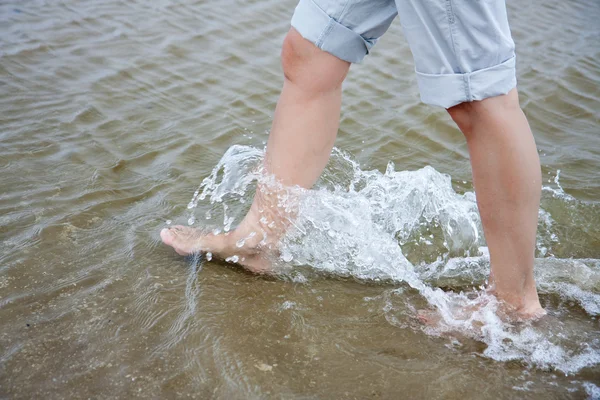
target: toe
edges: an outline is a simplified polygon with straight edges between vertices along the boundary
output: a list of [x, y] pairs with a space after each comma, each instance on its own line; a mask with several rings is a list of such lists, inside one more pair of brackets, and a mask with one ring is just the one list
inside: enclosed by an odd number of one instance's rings
[[172, 246], [174, 239], [174, 235], [169, 228], [165, 228], [161, 230], [160, 235], [161, 238], [163, 242], [167, 245]]

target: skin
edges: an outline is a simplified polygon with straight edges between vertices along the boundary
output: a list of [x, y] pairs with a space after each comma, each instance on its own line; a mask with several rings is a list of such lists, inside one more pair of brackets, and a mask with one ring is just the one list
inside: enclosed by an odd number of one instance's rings
[[[541, 171], [535, 143], [527, 121], [519, 105], [517, 92], [514, 88], [508, 94], [483, 100], [460, 104], [447, 110], [464, 135], [468, 144], [478, 205], [491, 258], [490, 290], [503, 302], [509, 312], [521, 318], [532, 318], [543, 314], [538, 298], [533, 275], [533, 265], [539, 203], [541, 190]], [[292, 28], [285, 38], [282, 50], [282, 65], [285, 79], [282, 92], [277, 105], [265, 157], [265, 171], [285, 186], [312, 187], [327, 164], [338, 130], [341, 105], [341, 86], [351, 64], [317, 48]], [[249, 212], [239, 226], [232, 232], [220, 235], [204, 234], [192, 228], [180, 226], [161, 230], [161, 240], [182, 255], [198, 252], [210, 252], [221, 258], [237, 255], [241, 265], [256, 273], [267, 273], [270, 269], [270, 259], [277, 251], [277, 242], [293, 219], [293, 213], [278, 206], [278, 197], [286, 193], [282, 186], [271, 187], [259, 182], [259, 189]], [[244, 247], [239, 248], [235, 244], [241, 239], [245, 239]]]

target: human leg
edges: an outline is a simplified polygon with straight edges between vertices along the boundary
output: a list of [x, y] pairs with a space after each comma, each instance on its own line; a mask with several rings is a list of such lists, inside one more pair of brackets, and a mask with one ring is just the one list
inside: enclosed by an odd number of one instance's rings
[[[338, 130], [341, 101], [341, 85], [349, 68], [349, 63], [317, 48], [292, 28], [284, 41], [282, 52], [282, 64], [285, 79], [282, 92], [277, 105], [266, 151], [264, 167], [266, 173], [275, 176], [282, 185], [310, 188], [319, 176], [327, 163]], [[261, 243], [266, 247], [276, 242], [284, 229], [287, 216], [278, 206], [278, 189], [274, 187], [259, 188], [249, 212], [238, 227], [232, 233], [216, 235], [199, 233], [196, 229], [181, 227], [162, 230], [161, 235], [164, 242], [183, 255], [200, 251], [213, 253], [223, 258], [236, 254], [241, 263], [258, 272], [266, 267], [264, 260], [266, 248], [258, 249]], [[243, 248], [237, 248], [236, 242], [246, 239]]]
[[541, 170], [534, 139], [525, 116], [519, 106], [517, 90], [513, 89], [508, 94], [461, 104], [447, 110], [467, 139], [478, 206], [490, 255], [491, 268], [490, 287], [497, 297], [507, 303], [518, 316], [529, 318], [544, 314], [538, 299], [533, 272], [533, 265], [541, 185]]
[[[282, 51], [282, 64], [285, 78], [282, 93], [278, 102], [266, 151], [264, 167], [266, 174], [275, 177], [278, 185], [270, 186], [259, 183], [253, 203], [247, 215], [233, 232], [220, 235], [204, 234], [194, 229], [180, 226], [160, 231], [162, 240], [182, 255], [198, 252], [210, 252], [223, 258], [236, 255], [239, 263], [256, 272], [269, 270], [268, 254], [276, 251], [276, 245], [293, 215], [288, 207], [281, 207], [279, 199], [286, 194], [286, 186], [309, 188], [314, 184], [327, 163], [338, 130], [341, 101], [341, 85], [348, 71], [350, 62], [359, 62], [368, 52], [378, 37], [384, 33], [396, 14], [394, 0], [353, 0], [350, 8], [347, 1], [337, 0], [301, 0], [292, 19], [292, 28], [286, 37]], [[241, 239], [245, 245], [241, 248], [235, 246]]]
[[519, 106], [516, 87], [514, 43], [511, 36], [504, 2], [441, 2], [430, 0], [396, 0], [397, 6], [404, 31], [414, 56], [421, 98], [424, 102], [446, 108], [467, 139], [473, 172], [473, 179], [485, 235], [491, 258], [491, 287], [498, 298], [508, 305], [512, 312], [522, 317], [531, 317], [543, 313], [538, 298], [533, 275], [533, 265], [541, 182], [540, 164], [533, 137], [526, 119]]

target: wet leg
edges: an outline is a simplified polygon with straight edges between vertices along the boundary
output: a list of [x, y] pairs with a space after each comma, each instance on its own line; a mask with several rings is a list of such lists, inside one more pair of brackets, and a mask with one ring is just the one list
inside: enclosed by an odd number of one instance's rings
[[506, 310], [521, 317], [529, 318], [545, 314], [538, 299], [533, 273], [534, 254], [541, 187], [541, 173], [539, 160], [534, 139], [527, 121], [519, 105], [517, 91], [514, 89], [506, 95], [468, 103], [463, 103], [447, 110], [466, 137], [470, 155], [477, 201], [491, 258], [490, 289], [512, 310]]
[[[265, 172], [274, 176], [281, 185], [309, 188], [316, 182], [328, 161], [338, 131], [341, 103], [341, 86], [351, 64], [341, 60], [317, 48], [292, 28], [285, 38], [282, 50], [282, 65], [285, 79], [282, 92], [277, 105], [265, 157]], [[172, 246], [181, 254], [199, 251], [211, 251], [223, 258], [238, 254], [240, 263], [255, 271], [268, 270], [268, 254], [276, 251], [276, 246], [290, 219], [290, 210], [280, 207], [278, 199], [284, 189], [273, 187], [263, 187], [259, 185], [255, 198], [248, 214], [234, 231], [226, 235], [204, 235], [190, 228], [182, 227], [162, 230], [161, 236], [165, 244]], [[241, 249], [235, 245], [244, 239], [244, 245]]]

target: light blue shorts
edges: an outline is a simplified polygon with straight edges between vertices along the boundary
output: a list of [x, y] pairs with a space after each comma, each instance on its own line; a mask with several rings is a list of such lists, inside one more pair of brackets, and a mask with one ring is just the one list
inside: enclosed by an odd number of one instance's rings
[[507, 93], [516, 86], [514, 43], [509, 28], [504, 0], [300, 0], [292, 18], [292, 26], [305, 38], [321, 49], [349, 62], [360, 62], [389, 27], [393, 19], [399, 14], [402, 27], [412, 52], [422, 101], [426, 103], [448, 108], [460, 103], [483, 99]]

